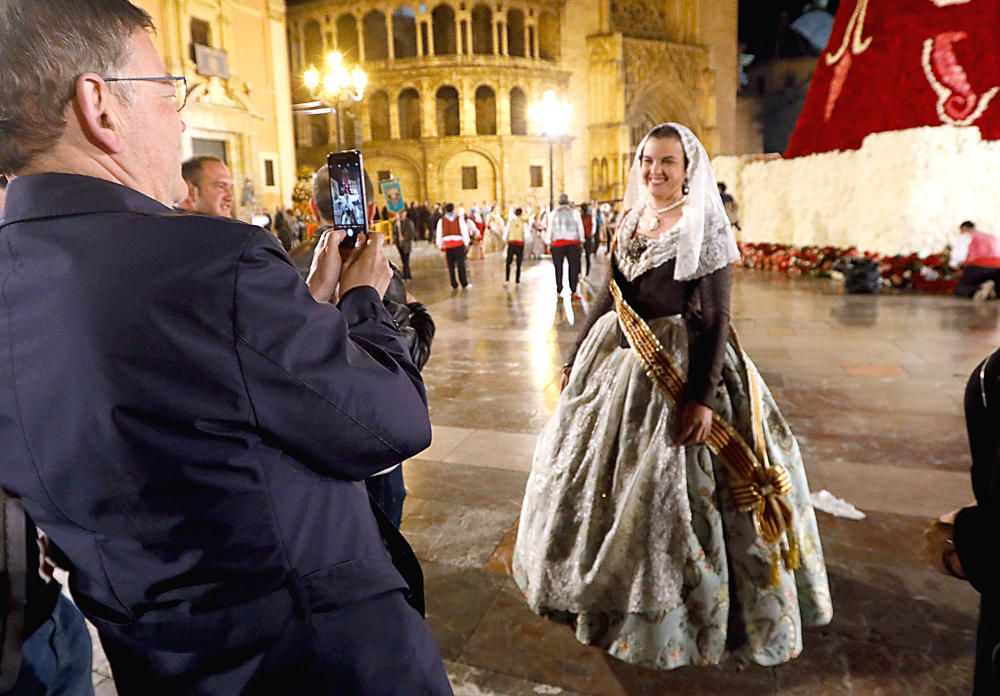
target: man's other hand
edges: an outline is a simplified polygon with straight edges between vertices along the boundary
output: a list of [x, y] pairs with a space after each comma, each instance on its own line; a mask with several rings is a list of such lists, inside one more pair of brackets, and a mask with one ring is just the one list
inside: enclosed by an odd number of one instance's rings
[[345, 296], [351, 289], [361, 286], [373, 286], [381, 297], [385, 295], [392, 277], [392, 271], [383, 250], [384, 236], [376, 232], [374, 235], [360, 235], [358, 245], [350, 257], [344, 264], [340, 274], [340, 297]]
[[329, 302], [333, 297], [341, 278], [342, 266], [341, 256], [338, 252], [339, 245], [346, 235], [346, 230], [326, 230], [320, 238], [315, 248], [310, 270], [306, 281], [311, 294], [317, 302]]

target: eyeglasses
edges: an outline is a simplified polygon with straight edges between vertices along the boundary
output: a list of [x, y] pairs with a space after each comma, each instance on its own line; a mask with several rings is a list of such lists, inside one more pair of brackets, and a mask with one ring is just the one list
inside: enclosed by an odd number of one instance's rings
[[124, 82], [129, 81], [152, 82], [172, 82], [175, 88], [175, 100], [178, 112], [182, 110], [186, 104], [188, 94], [186, 77], [182, 76], [168, 76], [138, 77], [101, 77], [106, 82]]

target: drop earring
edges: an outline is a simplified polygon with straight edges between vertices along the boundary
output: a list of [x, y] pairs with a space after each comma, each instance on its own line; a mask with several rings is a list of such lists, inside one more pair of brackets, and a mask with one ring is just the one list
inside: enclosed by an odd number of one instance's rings
[[682, 183], [682, 194], [686, 196], [687, 195], [689, 194], [690, 189], [687, 178], [686, 180], [685, 178], [683, 185]]

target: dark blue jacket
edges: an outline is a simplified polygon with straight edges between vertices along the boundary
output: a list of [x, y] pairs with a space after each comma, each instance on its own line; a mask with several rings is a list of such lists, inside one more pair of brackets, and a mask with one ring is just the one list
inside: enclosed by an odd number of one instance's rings
[[262, 229], [235, 221], [180, 214], [129, 188], [90, 177], [44, 173], [12, 180], [0, 229], [0, 445], [4, 454], [0, 484], [23, 497], [27, 510], [72, 562], [71, 586], [79, 604], [105, 634], [139, 646], [178, 651], [265, 640], [277, 629], [261, 617], [285, 612], [290, 602], [328, 611], [407, 588], [385, 549], [362, 479], [419, 452], [431, 442], [424, 386], [374, 288], [349, 291], [338, 307], [315, 302], [279, 243]]

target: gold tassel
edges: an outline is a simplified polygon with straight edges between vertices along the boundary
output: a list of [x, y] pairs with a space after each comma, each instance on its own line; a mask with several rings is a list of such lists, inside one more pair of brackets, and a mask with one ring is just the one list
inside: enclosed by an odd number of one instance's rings
[[770, 585], [773, 587], [780, 587], [781, 583], [780, 569], [781, 561], [781, 556], [778, 550], [776, 549], [772, 551], [772, 555], [770, 569]]
[[788, 548], [785, 554], [785, 565], [788, 570], [794, 571], [800, 568], [800, 554], [798, 542], [794, 534], [789, 530], [786, 534], [788, 541]]

